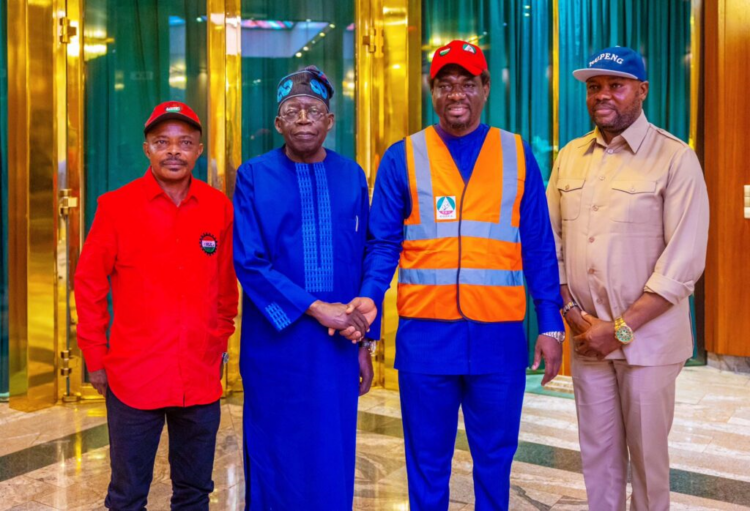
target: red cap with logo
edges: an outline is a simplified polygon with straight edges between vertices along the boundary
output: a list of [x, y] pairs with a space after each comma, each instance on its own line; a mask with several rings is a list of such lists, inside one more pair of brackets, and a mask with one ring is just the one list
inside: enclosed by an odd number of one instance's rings
[[474, 76], [476, 76], [488, 69], [487, 63], [484, 55], [481, 49], [477, 46], [465, 41], [455, 40], [446, 45], [439, 48], [435, 51], [431, 65], [430, 72], [430, 77], [434, 78], [443, 67], [447, 65], [454, 64], [461, 66]]
[[173, 119], [183, 121], [197, 128], [202, 134], [202, 126], [198, 116], [190, 107], [183, 103], [176, 101], [167, 101], [156, 106], [148, 120], [146, 121], [143, 134], [147, 134], [149, 130], [162, 121]]

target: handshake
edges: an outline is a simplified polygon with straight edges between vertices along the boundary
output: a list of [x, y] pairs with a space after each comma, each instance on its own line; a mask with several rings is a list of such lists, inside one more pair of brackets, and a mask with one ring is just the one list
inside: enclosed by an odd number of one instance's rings
[[347, 304], [339, 303], [330, 303], [317, 300], [310, 306], [306, 313], [314, 318], [322, 325], [328, 328], [328, 333], [332, 336], [337, 330], [343, 336], [354, 343], [361, 341], [369, 329], [377, 314], [377, 308], [372, 299], [365, 297], [357, 297]]

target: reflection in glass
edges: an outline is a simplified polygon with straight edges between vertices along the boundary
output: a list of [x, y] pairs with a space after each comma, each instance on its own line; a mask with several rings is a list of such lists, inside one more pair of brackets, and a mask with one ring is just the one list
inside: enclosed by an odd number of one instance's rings
[[243, 160], [262, 154], [283, 144], [283, 138], [275, 131], [274, 122], [277, 113], [276, 90], [279, 80], [286, 75], [309, 65], [316, 65], [326, 73], [335, 90], [330, 107], [336, 118], [336, 122], [325, 143], [326, 147], [350, 158], [355, 157], [354, 66], [354, 2], [282, 2], [263, 0], [243, 0], [242, 5], [242, 148]]

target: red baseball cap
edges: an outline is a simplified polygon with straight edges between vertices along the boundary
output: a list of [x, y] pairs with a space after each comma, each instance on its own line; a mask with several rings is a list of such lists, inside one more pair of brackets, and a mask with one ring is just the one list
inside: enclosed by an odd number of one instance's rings
[[455, 64], [461, 66], [474, 76], [476, 76], [488, 69], [487, 63], [484, 55], [481, 49], [477, 46], [465, 41], [455, 40], [448, 44], [437, 49], [434, 54], [430, 70], [430, 77], [434, 78], [443, 67], [450, 64]]
[[176, 101], [167, 101], [156, 106], [148, 120], [146, 121], [143, 134], [147, 134], [149, 130], [159, 123], [166, 120], [174, 119], [183, 121], [197, 128], [202, 134], [202, 126], [199, 117], [190, 107], [183, 103]]

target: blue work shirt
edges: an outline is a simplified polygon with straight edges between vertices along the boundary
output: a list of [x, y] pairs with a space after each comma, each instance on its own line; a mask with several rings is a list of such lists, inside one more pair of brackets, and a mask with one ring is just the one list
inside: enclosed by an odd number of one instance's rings
[[[526, 369], [528, 361], [528, 351], [523, 322], [486, 323], [463, 319], [446, 321], [400, 318], [396, 339], [396, 368], [403, 371], [427, 374], [485, 374]], [[371, 208], [365, 263], [365, 276], [360, 295], [370, 297], [379, 305], [389, 287], [398, 262], [404, 239], [404, 221], [412, 213], [404, 141], [398, 141], [386, 151], [379, 167]], [[528, 144], [524, 142], [526, 174], [519, 229], [522, 246], [522, 258], [525, 278], [536, 309], [539, 332], [564, 331], [560, 310], [562, 303], [555, 246], [541, 172]], [[447, 146], [464, 180], [469, 180], [489, 129], [486, 124], [481, 124], [476, 130], [462, 137], [452, 136], [436, 125], [436, 129]]]

